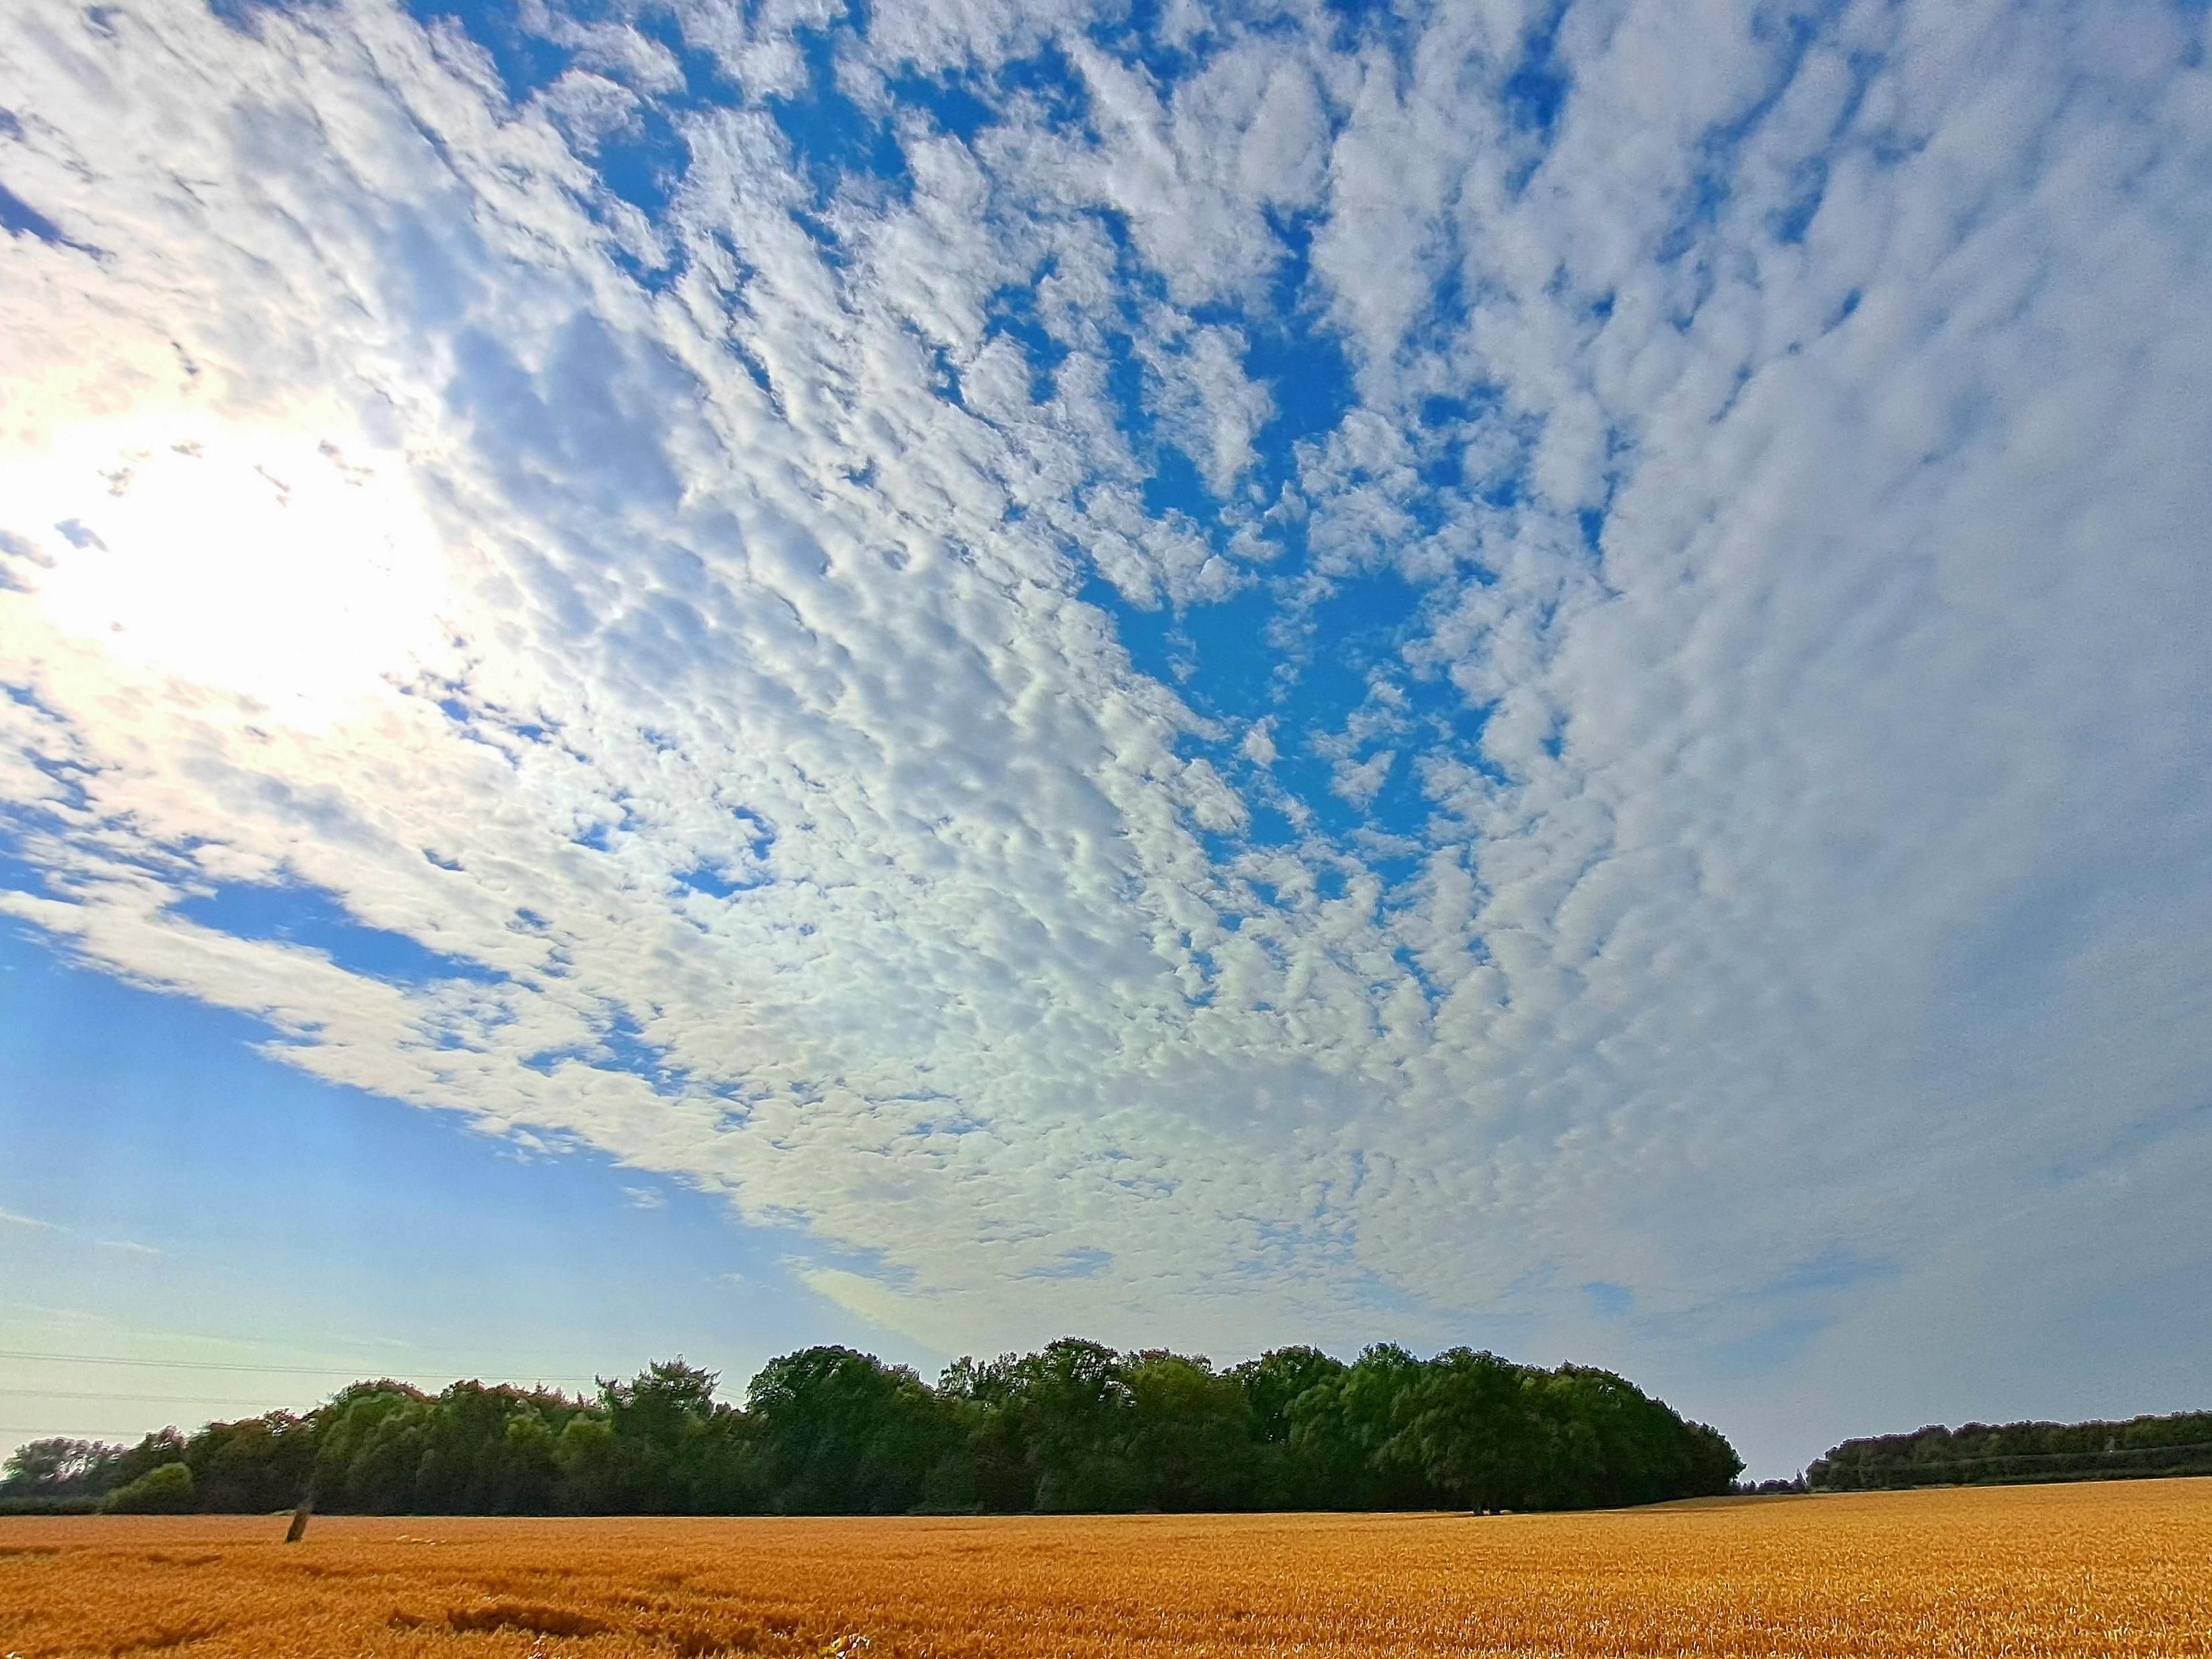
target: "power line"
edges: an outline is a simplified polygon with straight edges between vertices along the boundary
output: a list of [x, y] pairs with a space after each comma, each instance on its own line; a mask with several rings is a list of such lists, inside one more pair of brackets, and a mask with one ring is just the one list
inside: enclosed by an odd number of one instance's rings
[[117, 1365], [136, 1367], [319, 1376], [358, 1373], [358, 1365], [306, 1366], [190, 1360], [163, 1360], [126, 1357], [0, 1349], [0, 1359], [43, 1361], [60, 1363]]
[[[162, 1369], [175, 1369], [325, 1376], [346, 1376], [358, 1379], [368, 1374], [362, 1361], [324, 1366], [309, 1366], [191, 1360], [167, 1360], [140, 1358], [0, 1349], [0, 1359], [24, 1360]], [[376, 1370], [376, 1376], [451, 1376], [450, 1367], [418, 1367], [402, 1372]], [[527, 1370], [537, 1375], [546, 1374], [537, 1368], [509, 1368], [514, 1375]], [[375, 1370], [372, 1361], [368, 1370]]]
[[251, 1398], [245, 1396], [179, 1396], [173, 1395], [0, 1387], [0, 1395], [44, 1399], [123, 1401], [177, 1405], [229, 1405], [251, 1404]]

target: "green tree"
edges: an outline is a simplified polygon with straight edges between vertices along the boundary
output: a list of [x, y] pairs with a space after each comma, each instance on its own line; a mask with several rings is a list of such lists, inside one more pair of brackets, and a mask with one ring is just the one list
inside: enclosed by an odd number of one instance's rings
[[1337, 1376], [1325, 1377], [1291, 1402], [1291, 1448], [1321, 1507], [1350, 1510], [1436, 1507], [1440, 1501], [1417, 1462], [1386, 1450], [1400, 1431], [1399, 1401], [1421, 1378], [1423, 1364], [1397, 1344], [1373, 1344]]
[[1489, 1352], [1457, 1348], [1397, 1374], [1389, 1408], [1390, 1433], [1375, 1450], [1379, 1464], [1454, 1504], [1479, 1510], [1529, 1507], [1529, 1494], [1538, 1484], [1543, 1436], [1524, 1369]]
[[1241, 1509], [1250, 1502], [1255, 1463], [1249, 1401], [1243, 1388], [1233, 1378], [1215, 1375], [1208, 1361], [1154, 1350], [1123, 1358], [1120, 1375], [1131, 1399], [1130, 1421], [1120, 1451], [1146, 1505], [1176, 1512]]
[[927, 1475], [951, 1437], [929, 1391], [910, 1368], [886, 1366], [874, 1358], [842, 1346], [818, 1346], [773, 1360], [751, 1381], [747, 1411], [754, 1416], [776, 1507], [790, 1512], [853, 1513], [902, 1511], [921, 1502]]
[[183, 1462], [168, 1462], [157, 1467], [109, 1495], [103, 1506], [111, 1513], [169, 1514], [187, 1512], [197, 1507], [197, 1484], [191, 1468]]
[[1277, 1349], [1235, 1367], [1228, 1374], [1246, 1393], [1252, 1438], [1250, 1502], [1261, 1509], [1305, 1509], [1327, 1507], [1334, 1495], [1291, 1445], [1297, 1403], [1311, 1391], [1340, 1379], [1346, 1369], [1344, 1363], [1311, 1346], [1295, 1346]]
[[23, 1443], [0, 1466], [0, 1498], [70, 1498], [99, 1497], [122, 1483], [118, 1474], [126, 1452], [124, 1446], [96, 1441], [64, 1437], [49, 1437]]

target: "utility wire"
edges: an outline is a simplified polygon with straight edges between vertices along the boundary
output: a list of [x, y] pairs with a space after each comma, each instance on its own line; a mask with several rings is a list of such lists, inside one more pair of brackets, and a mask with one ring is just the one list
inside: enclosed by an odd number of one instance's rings
[[0, 1395], [9, 1396], [78, 1401], [89, 1400], [115, 1401], [183, 1405], [237, 1405], [252, 1403], [251, 1397], [240, 1395], [216, 1397], [173, 1395], [165, 1394], [69, 1390], [65, 1389], [0, 1387]]
[[[373, 1362], [356, 1361], [325, 1366], [310, 1366], [178, 1359], [167, 1360], [129, 1357], [0, 1349], [0, 1359], [168, 1369], [176, 1369], [325, 1376], [343, 1374], [358, 1379], [370, 1375], [418, 1376], [453, 1375], [452, 1367], [418, 1366], [401, 1372], [377, 1369]], [[526, 1370], [545, 1374], [532, 1368], [514, 1368], [515, 1375]]]

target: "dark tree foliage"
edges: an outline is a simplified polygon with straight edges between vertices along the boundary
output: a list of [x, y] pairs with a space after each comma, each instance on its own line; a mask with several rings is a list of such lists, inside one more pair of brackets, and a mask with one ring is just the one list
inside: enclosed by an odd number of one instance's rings
[[27, 1442], [16, 1449], [0, 1468], [0, 1493], [58, 1499], [100, 1498], [123, 1483], [117, 1471], [127, 1449], [118, 1444], [64, 1437], [52, 1437]]
[[32, 1442], [8, 1461], [0, 1501], [105, 1501], [112, 1505], [269, 1512], [311, 1497], [322, 1511], [488, 1514], [1041, 1512], [1407, 1508], [1558, 1509], [1633, 1504], [1727, 1492], [1742, 1464], [1716, 1431], [1685, 1420], [1612, 1373], [1571, 1366], [1547, 1371], [1460, 1348], [1425, 1361], [1393, 1345], [1372, 1346], [1349, 1365], [1308, 1346], [1279, 1349], [1222, 1372], [1205, 1358], [1155, 1350], [1126, 1352], [1070, 1337], [1034, 1352], [957, 1362], [932, 1389], [914, 1372], [846, 1347], [815, 1347], [772, 1360], [750, 1382], [743, 1408], [716, 1400], [717, 1376], [674, 1359], [580, 1399], [551, 1390], [459, 1381], [434, 1395], [390, 1379], [352, 1384], [317, 1409], [210, 1425], [187, 1437], [168, 1430], [128, 1449], [91, 1443]]
[[2212, 1474], [2212, 1412], [2072, 1424], [2025, 1422], [1994, 1426], [1973, 1422], [1954, 1430], [1935, 1425], [1910, 1433], [1846, 1441], [1808, 1467], [1803, 1479], [1813, 1490], [1851, 1491], [1938, 1485], [1996, 1484]]

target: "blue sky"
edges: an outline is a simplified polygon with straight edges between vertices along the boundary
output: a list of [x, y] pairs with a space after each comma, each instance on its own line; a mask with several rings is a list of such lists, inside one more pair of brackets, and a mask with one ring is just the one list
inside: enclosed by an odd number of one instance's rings
[[2212, 1236], [2196, 1196], [2212, 1171], [2212, 773], [2206, 743], [2212, 140], [2202, 7], [1967, 4], [844, 5], [33, 4], [0, 24], [0, 919], [1, 1440], [314, 1397], [321, 1367], [588, 1379], [677, 1350], [743, 1376], [781, 1348], [847, 1339], [920, 1365], [1076, 1332], [1238, 1357], [1277, 1341], [1459, 1343], [1613, 1364], [1735, 1435], [1761, 1474], [1790, 1470], [1841, 1435], [1936, 1419], [2201, 1406]]

